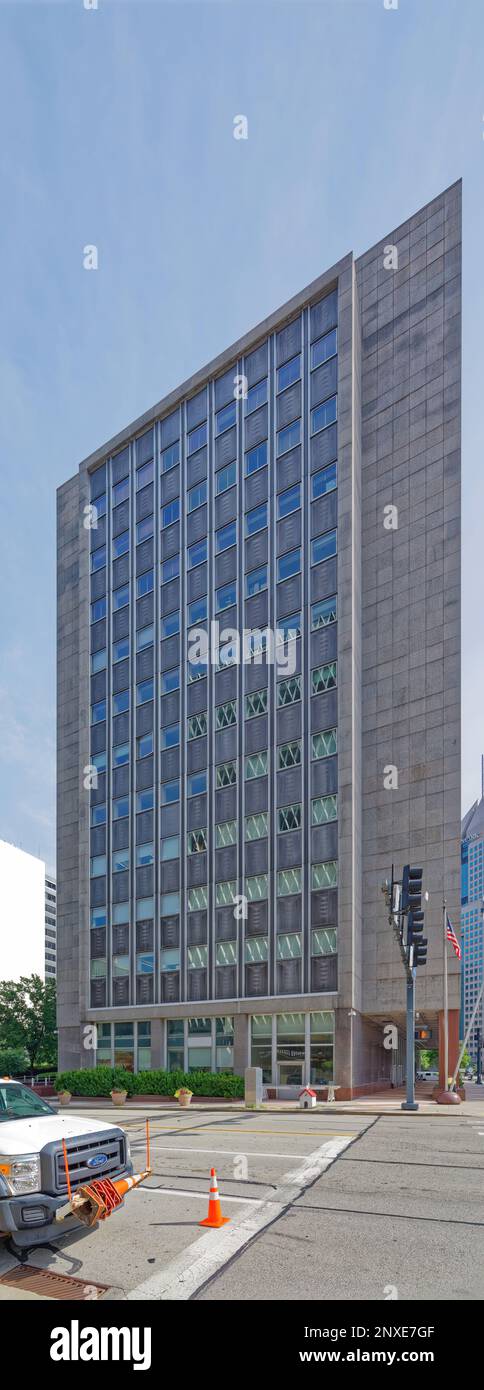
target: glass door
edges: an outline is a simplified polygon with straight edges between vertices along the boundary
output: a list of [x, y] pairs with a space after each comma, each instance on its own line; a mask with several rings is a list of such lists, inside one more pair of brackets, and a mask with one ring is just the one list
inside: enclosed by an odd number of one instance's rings
[[302, 1086], [302, 1062], [292, 1061], [278, 1062], [278, 1086]]

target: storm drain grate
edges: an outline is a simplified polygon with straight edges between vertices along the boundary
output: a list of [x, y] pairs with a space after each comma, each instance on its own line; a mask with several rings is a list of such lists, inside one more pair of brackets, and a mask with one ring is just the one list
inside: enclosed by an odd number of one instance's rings
[[110, 1286], [103, 1285], [85, 1280], [24, 1264], [9, 1271], [0, 1278], [0, 1285], [7, 1285], [22, 1291], [37, 1293], [45, 1298], [82, 1301], [93, 1301], [101, 1297]]

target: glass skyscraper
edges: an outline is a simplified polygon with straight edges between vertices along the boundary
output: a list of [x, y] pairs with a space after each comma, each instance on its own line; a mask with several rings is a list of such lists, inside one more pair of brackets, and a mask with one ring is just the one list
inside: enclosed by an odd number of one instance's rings
[[[481, 799], [475, 802], [463, 819], [461, 852], [462, 874], [461, 920], [462, 924], [462, 990], [461, 1035], [463, 1040], [472, 1017], [482, 983], [484, 970], [484, 788]], [[477, 1029], [480, 1029], [480, 1040], [484, 1042], [484, 1001], [480, 1002], [469, 1038], [468, 1050], [473, 1061], [477, 1065]]]

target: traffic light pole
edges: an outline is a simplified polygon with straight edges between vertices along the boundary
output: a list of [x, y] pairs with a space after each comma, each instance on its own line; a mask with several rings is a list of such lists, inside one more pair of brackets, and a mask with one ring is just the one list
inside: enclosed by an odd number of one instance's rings
[[401, 1106], [402, 1110], [417, 1111], [419, 1107], [415, 1099], [415, 991], [416, 967], [426, 965], [427, 940], [422, 936], [424, 919], [422, 907], [422, 869], [415, 866], [404, 865], [401, 882], [394, 879], [393, 864], [391, 881], [385, 880], [382, 889], [389, 912], [389, 921], [396, 937], [406, 976], [406, 1099]]
[[406, 1015], [407, 1025], [406, 1048], [406, 1100], [401, 1105], [402, 1110], [418, 1111], [419, 1107], [415, 1099], [415, 979], [416, 971], [413, 967], [407, 975], [406, 996]]
[[481, 1068], [481, 1030], [479, 1026], [476, 1029], [477, 1062], [477, 1066], [476, 1085], [482, 1085]]

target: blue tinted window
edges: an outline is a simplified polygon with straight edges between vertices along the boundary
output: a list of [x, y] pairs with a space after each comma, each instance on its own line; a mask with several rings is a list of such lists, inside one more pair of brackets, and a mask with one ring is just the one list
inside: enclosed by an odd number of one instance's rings
[[325, 626], [337, 620], [337, 595], [332, 596], [321, 600], [313, 604], [311, 608], [311, 626], [313, 630], [317, 630], [320, 626]]
[[204, 422], [188, 434], [187, 447], [187, 453], [189, 455], [204, 446], [207, 441], [207, 423]]
[[265, 565], [249, 573], [246, 577], [246, 597], [250, 597], [267, 588], [267, 566]]
[[153, 753], [153, 733], [151, 732], [137, 737], [137, 754], [138, 758], [143, 758]]
[[301, 359], [299, 354], [279, 368], [277, 374], [277, 391], [280, 392], [300, 378], [301, 372]]
[[118, 505], [129, 497], [129, 476], [113, 486], [112, 493], [112, 500], [113, 506]]
[[129, 585], [125, 585], [113, 591], [113, 608], [115, 611], [129, 604]]
[[337, 397], [335, 395], [315, 408], [311, 413], [311, 429], [313, 434], [335, 422], [337, 417]]
[[154, 516], [152, 515], [145, 518], [137, 523], [136, 532], [136, 539], [138, 544], [153, 536], [154, 532]]
[[187, 777], [187, 796], [193, 796], [203, 794], [207, 791], [207, 771], [206, 769], [192, 774]]
[[154, 586], [154, 573], [152, 569], [151, 571], [147, 571], [138, 578], [136, 584], [137, 592], [137, 596], [140, 597], [152, 591]]
[[191, 512], [206, 502], [207, 498], [207, 482], [205, 480], [191, 489], [188, 494], [188, 511]]
[[163, 528], [177, 521], [180, 515], [180, 502], [178, 497], [162, 508], [162, 526]]
[[179, 779], [162, 784], [161, 790], [161, 805], [167, 805], [179, 800]]
[[94, 508], [97, 518], [104, 516], [106, 512], [106, 507], [107, 503], [106, 498], [106, 494], [104, 493], [96, 498], [91, 504], [93, 511], [94, 516]]
[[300, 571], [300, 550], [298, 548], [279, 557], [277, 564], [278, 580], [283, 580], [292, 576]]
[[191, 569], [207, 561], [207, 538], [206, 538], [193, 544], [188, 550], [188, 568]]
[[103, 824], [106, 822], [106, 804], [91, 807], [91, 825], [95, 826]]
[[180, 682], [179, 668], [173, 668], [161, 674], [161, 689], [162, 693], [169, 693], [169, 692], [179, 688]]
[[92, 877], [96, 877], [104, 875], [106, 872], [106, 855], [91, 857], [90, 866], [90, 873]]
[[113, 644], [113, 662], [124, 659], [129, 656], [129, 651], [130, 647], [129, 642], [129, 637], [123, 637]]
[[91, 572], [95, 572], [105, 566], [106, 562], [106, 547], [103, 546], [91, 552]]
[[191, 626], [204, 621], [207, 617], [207, 598], [205, 595], [204, 597], [192, 602], [188, 607], [188, 621]]
[[136, 700], [138, 706], [148, 701], [153, 699], [154, 691], [154, 682], [152, 678], [138, 684], [136, 688]]
[[90, 925], [94, 928], [107, 925], [107, 917], [106, 908], [105, 907], [98, 909], [91, 909], [90, 916]]
[[[136, 808], [137, 812], [148, 811], [154, 809], [154, 791], [152, 787], [138, 792], [136, 798]], [[153, 862], [151, 860], [144, 862]]]
[[206, 662], [197, 660], [189, 654], [188, 657], [187, 672], [188, 680], [191, 682], [204, 678], [207, 674], [207, 666]]
[[[141, 867], [148, 864], [152, 864], [154, 860], [154, 851], [153, 844], [145, 844], [136, 846], [136, 866]], [[149, 970], [152, 967], [154, 957], [150, 954], [146, 955], [141, 955], [137, 954], [137, 968], [138, 974], [141, 969]], [[151, 962], [151, 966], [148, 964], [140, 965], [141, 962]]]
[[112, 811], [113, 819], [125, 818], [129, 813], [129, 797], [124, 797], [112, 801]]
[[336, 354], [337, 350], [337, 331], [335, 327], [329, 332], [312, 344], [311, 351], [311, 368], [313, 369], [323, 363]]
[[246, 453], [245, 458], [245, 470], [247, 477], [267, 464], [267, 440]]
[[246, 414], [251, 413], [259, 407], [267, 402], [267, 377], [248, 390], [246, 401]]
[[101, 751], [101, 752], [91, 755], [91, 763], [99, 772], [103, 772], [106, 770], [107, 758], [106, 750]]
[[95, 724], [104, 721], [106, 717], [106, 701], [104, 700], [96, 703], [91, 706], [91, 723]]
[[107, 651], [105, 648], [91, 654], [91, 673], [94, 674], [99, 671], [106, 668], [107, 662]]
[[300, 489], [300, 483], [294, 485], [278, 496], [278, 517], [282, 518], [299, 508], [301, 504]]
[[266, 527], [268, 523], [268, 503], [263, 503], [246, 514], [245, 523], [245, 535], [249, 536]]
[[235, 580], [222, 586], [216, 590], [216, 610], [221, 611], [235, 604], [237, 599], [237, 585]]
[[161, 458], [162, 473], [168, 471], [179, 463], [180, 455], [180, 445], [178, 441], [163, 451]]
[[236, 521], [232, 522], [216, 531], [216, 553], [222, 552], [236, 543]]
[[114, 559], [121, 556], [129, 550], [129, 530], [126, 530], [119, 535], [113, 538], [112, 547], [112, 553]]
[[293, 640], [301, 635], [302, 628], [301, 625], [301, 614], [293, 614], [286, 617], [278, 618], [277, 623], [277, 639], [286, 642]]
[[91, 604], [91, 621], [94, 622], [106, 616], [107, 608], [107, 599], [104, 597]]
[[175, 610], [161, 619], [161, 637], [164, 638], [177, 634], [180, 629], [180, 614], [178, 610]]
[[316, 473], [312, 477], [312, 498], [315, 499], [336, 488], [337, 484], [337, 464], [335, 460], [330, 465]]
[[129, 761], [129, 743], [115, 746], [113, 749], [113, 766], [121, 766], [127, 764]]
[[234, 485], [235, 485], [237, 476], [237, 465], [235, 460], [228, 465], [220, 470], [216, 475], [216, 494], [219, 495]]
[[129, 848], [124, 848], [113, 851], [112, 858], [112, 872], [122, 872], [129, 869]]
[[231, 427], [236, 423], [236, 414], [237, 412], [235, 400], [217, 412], [215, 418], [217, 435]]
[[136, 650], [140, 651], [153, 644], [154, 640], [154, 624], [150, 624], [145, 627], [137, 631], [136, 638]]
[[136, 475], [136, 487], [137, 491], [140, 490], [148, 484], [153, 481], [154, 475], [154, 464], [152, 460], [138, 469]]
[[127, 689], [117, 694], [113, 695], [113, 714], [125, 713], [129, 708], [129, 690]]
[[180, 739], [180, 728], [179, 724], [174, 724], [161, 729], [161, 745], [162, 749], [168, 749], [179, 745]]
[[312, 564], [316, 564], [336, 554], [337, 545], [336, 536], [336, 530], [334, 530], [314, 539], [311, 543], [311, 560]]
[[[154, 955], [151, 953], [144, 953], [142, 954], [137, 954], [136, 962], [137, 970], [137, 974], [152, 974], [154, 969]], [[148, 861], [137, 861], [139, 862], [152, 862], [152, 860]], [[140, 1047], [141, 1045], [141, 1038], [140, 1040]]]
[[300, 431], [301, 421], [297, 420], [288, 426], [280, 430], [277, 435], [277, 455], [279, 456], [286, 452], [295, 446], [300, 443]]
[[177, 554], [164, 561], [162, 567], [162, 582], [166, 583], [179, 575], [180, 571], [180, 556]]

